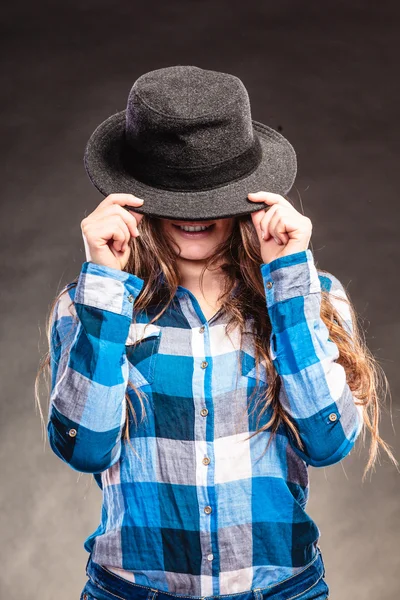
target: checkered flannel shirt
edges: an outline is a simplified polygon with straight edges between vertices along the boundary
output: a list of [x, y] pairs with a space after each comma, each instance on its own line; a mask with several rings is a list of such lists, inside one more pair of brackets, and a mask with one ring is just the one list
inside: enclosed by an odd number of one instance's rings
[[[201, 596], [237, 593], [255, 588], [265, 588], [300, 572], [314, 558], [321, 531], [305, 510], [308, 497], [308, 466], [321, 467], [340, 462], [351, 450], [362, 427], [362, 414], [347, 384], [344, 368], [336, 362], [339, 352], [320, 316], [321, 289], [337, 294], [331, 297], [350, 333], [353, 327], [347, 305], [339, 299], [347, 296], [336, 276], [319, 275], [310, 249], [260, 264], [265, 291], [265, 315], [271, 320], [270, 354], [281, 382], [280, 402], [297, 426], [305, 449], [301, 451], [284, 425], [280, 428], [273, 444], [264, 452], [270, 434], [268, 430], [246, 440], [256, 427], [255, 402], [247, 403], [256, 382], [254, 350], [248, 336], [241, 351], [238, 333], [226, 335], [224, 311], [220, 311], [207, 321], [194, 294], [180, 285], [168, 310], [155, 324], [148, 324], [152, 313], [139, 312], [133, 322], [134, 302], [145, 282], [133, 274], [84, 261], [76, 287], [66, 288], [53, 313], [51, 336], [51, 395], [47, 428], [50, 445], [55, 454], [77, 471], [92, 474], [103, 493], [100, 525], [83, 543], [93, 560], [135, 582], [172, 593]], [[128, 378], [147, 394], [146, 419], [136, 427], [132, 420], [129, 435], [134, 451], [121, 435], [124, 424]], [[135, 393], [128, 387], [129, 396], [140, 421], [141, 407]], [[265, 365], [259, 371], [262, 392], [268, 386]], [[272, 413], [266, 410], [258, 426], [267, 423]], [[237, 365], [238, 353], [243, 358], [240, 369]]]

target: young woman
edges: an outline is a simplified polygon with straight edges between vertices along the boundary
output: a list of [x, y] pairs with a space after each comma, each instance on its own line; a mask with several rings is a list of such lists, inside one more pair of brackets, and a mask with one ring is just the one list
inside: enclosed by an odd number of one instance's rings
[[111, 193], [80, 223], [87, 257], [77, 278], [60, 292], [50, 309], [48, 333], [50, 347], [41, 369], [51, 368], [51, 391], [47, 431], [52, 450], [73, 469], [93, 475], [102, 492], [101, 524], [85, 541], [88, 579], [80, 600], [212, 598], [231, 600], [303, 600], [328, 598], [329, 591], [319, 542], [320, 530], [305, 510], [308, 498], [308, 466], [321, 467], [337, 463], [349, 454], [365, 424], [372, 436], [370, 457], [364, 476], [375, 462], [378, 443], [396, 461], [379, 434], [378, 366], [363, 341], [351, 301], [338, 278], [316, 267], [309, 245], [313, 224], [282, 195], [265, 191], [248, 194], [248, 212], [228, 217], [168, 218], [145, 214], [146, 200], [129, 193]]

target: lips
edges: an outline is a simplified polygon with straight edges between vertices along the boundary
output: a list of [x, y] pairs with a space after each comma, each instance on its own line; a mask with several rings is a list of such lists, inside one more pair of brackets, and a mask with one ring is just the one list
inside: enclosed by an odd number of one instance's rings
[[[186, 231], [180, 228], [180, 226], [176, 224], [173, 224], [174, 226], [179, 232], [183, 237], [190, 238], [197, 238], [206, 237], [213, 228], [214, 224], [214, 223], [210, 225], [208, 225], [206, 230], [194, 231]], [[187, 223], [183, 224], [185, 225], [192, 226], [198, 226], [198, 224], [190, 225]]]

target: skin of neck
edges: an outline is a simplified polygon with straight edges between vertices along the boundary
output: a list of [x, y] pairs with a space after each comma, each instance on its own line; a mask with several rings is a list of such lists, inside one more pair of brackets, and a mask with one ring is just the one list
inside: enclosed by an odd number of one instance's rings
[[177, 259], [180, 285], [192, 292], [198, 299], [213, 307], [217, 306], [224, 282], [222, 270], [214, 265], [211, 270], [206, 270], [203, 279], [203, 294], [200, 289], [200, 275], [206, 260], [214, 252], [217, 245], [224, 241], [231, 235], [234, 225], [235, 218], [231, 217], [191, 223], [191, 225], [212, 225], [208, 234], [198, 239], [189, 239], [182, 235], [177, 226], [187, 223], [178, 220], [162, 219], [162, 231], [169, 234], [174, 240], [180, 249]]
[[[200, 278], [201, 272], [204, 267], [205, 260], [196, 260], [180, 258], [177, 259], [180, 277], [180, 285], [186, 288], [197, 296], [202, 294], [200, 288]], [[205, 298], [216, 300], [220, 294], [223, 280], [223, 274], [221, 269], [213, 269], [212, 271], [206, 270], [203, 277], [203, 290]]]

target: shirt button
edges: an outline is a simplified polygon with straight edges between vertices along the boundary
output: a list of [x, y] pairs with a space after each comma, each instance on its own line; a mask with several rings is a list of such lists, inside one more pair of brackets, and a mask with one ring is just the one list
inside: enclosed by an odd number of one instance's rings
[[208, 409], [206, 408], [202, 408], [200, 412], [201, 416], [205, 417], [205, 415], [206, 417], [208, 413]]
[[70, 429], [68, 432], [69, 436], [74, 437], [75, 437], [77, 433], [76, 429]]
[[209, 554], [208, 553], [207, 558], [209, 561], [213, 560], [214, 557], [213, 554]]
[[205, 326], [204, 325], [200, 327], [199, 331], [200, 333], [204, 333], [205, 329]]
[[331, 413], [329, 416], [330, 421], [334, 422], [335, 421], [337, 420], [337, 415], [335, 413]]
[[271, 281], [267, 281], [266, 287], [269, 289], [271, 289], [273, 285], [273, 282]]
[[205, 369], [208, 365], [208, 362], [206, 361], [202, 361], [201, 366], [201, 368]]
[[211, 506], [207, 506], [204, 508], [204, 512], [207, 514], [210, 514], [212, 510]]
[[208, 457], [204, 457], [202, 461], [204, 465], [206, 465], [210, 464], [210, 458]]
[[132, 303], [134, 299], [133, 295], [131, 293], [128, 297], [128, 301]]

